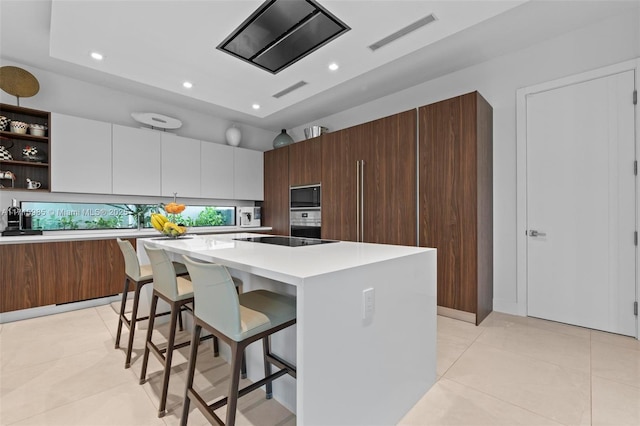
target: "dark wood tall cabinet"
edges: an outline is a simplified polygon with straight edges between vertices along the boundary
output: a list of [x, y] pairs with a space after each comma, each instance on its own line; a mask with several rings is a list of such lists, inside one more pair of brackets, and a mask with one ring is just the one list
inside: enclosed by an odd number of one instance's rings
[[264, 201], [262, 211], [262, 222], [263, 226], [272, 226], [272, 234], [285, 235], [289, 235], [290, 231], [289, 224], [289, 146], [283, 147], [264, 152]]
[[357, 241], [357, 203], [356, 199], [357, 187], [357, 169], [359, 137], [360, 125], [323, 135], [321, 151], [322, 155], [322, 238], [347, 241]]
[[420, 246], [435, 247], [438, 251], [437, 276], [437, 302], [439, 307], [450, 311], [441, 313], [457, 316], [456, 311], [462, 314], [461, 319], [474, 320], [477, 325], [492, 311], [493, 287], [492, 140], [492, 108], [478, 92], [468, 94], [419, 108], [419, 211], [420, 231], [419, 242]]
[[416, 245], [416, 114], [415, 109], [324, 135], [322, 141], [322, 238], [390, 244]]
[[364, 242], [415, 246], [417, 241], [416, 222], [416, 168], [417, 150], [416, 141], [417, 115], [414, 109], [373, 121], [368, 130], [373, 137], [374, 145], [365, 157], [364, 174], [364, 205], [365, 211]]

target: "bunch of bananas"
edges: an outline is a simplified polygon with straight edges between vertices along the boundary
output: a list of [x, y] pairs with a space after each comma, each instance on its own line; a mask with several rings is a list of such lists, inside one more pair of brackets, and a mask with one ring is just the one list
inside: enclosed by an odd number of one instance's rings
[[167, 213], [172, 214], [178, 214], [184, 211], [185, 209], [185, 205], [183, 204], [178, 204], [174, 202], [169, 202], [171, 203], [166, 204], [164, 208]]
[[161, 232], [163, 232], [164, 227], [165, 223], [168, 223], [169, 221], [167, 217], [159, 213], [155, 213], [151, 214], [151, 225], [157, 230]]
[[169, 221], [167, 217], [159, 213], [152, 213], [151, 216], [151, 223], [154, 228], [164, 234], [170, 237], [178, 237], [186, 232], [187, 228], [183, 226], [181, 226]]

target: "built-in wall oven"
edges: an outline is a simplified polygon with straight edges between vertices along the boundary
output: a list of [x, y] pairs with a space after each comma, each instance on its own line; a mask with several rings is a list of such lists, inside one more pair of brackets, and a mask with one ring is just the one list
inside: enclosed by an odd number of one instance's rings
[[298, 186], [290, 188], [290, 235], [295, 237], [316, 238], [321, 239], [321, 185], [312, 185]]

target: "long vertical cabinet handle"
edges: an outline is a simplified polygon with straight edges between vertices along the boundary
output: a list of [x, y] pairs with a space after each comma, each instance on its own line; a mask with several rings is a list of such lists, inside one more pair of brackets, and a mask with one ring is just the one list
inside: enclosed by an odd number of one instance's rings
[[360, 162], [358, 159], [356, 162], [357, 171], [356, 172], [356, 230], [357, 234], [356, 238], [356, 242], [360, 242], [360, 208], [361, 210], [360, 201]]
[[361, 174], [360, 179], [360, 227], [361, 225], [360, 234], [360, 242], [364, 242], [364, 188], [365, 184], [364, 175], [364, 171], [365, 161], [361, 159], [360, 174]]

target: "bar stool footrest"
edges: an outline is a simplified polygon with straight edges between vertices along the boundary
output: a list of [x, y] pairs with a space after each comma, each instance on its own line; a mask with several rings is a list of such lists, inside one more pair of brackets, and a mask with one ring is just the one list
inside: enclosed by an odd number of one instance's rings
[[[274, 373], [269, 376], [264, 378], [259, 381], [247, 386], [243, 388], [238, 391], [238, 398], [242, 397], [259, 388], [267, 383], [272, 381], [288, 373], [287, 369], [283, 369]], [[227, 404], [228, 402], [228, 396], [227, 396], [207, 406], [211, 410], [215, 410]]]
[[217, 424], [221, 426], [224, 426], [224, 422], [211, 410], [206, 402], [195, 392], [190, 387], [187, 391], [187, 397], [205, 417], [211, 424]]

